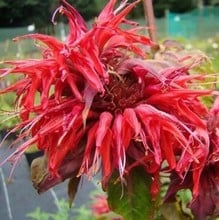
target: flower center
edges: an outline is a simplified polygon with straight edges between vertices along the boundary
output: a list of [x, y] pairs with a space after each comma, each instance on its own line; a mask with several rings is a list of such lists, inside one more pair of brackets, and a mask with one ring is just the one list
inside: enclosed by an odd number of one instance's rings
[[136, 77], [131, 74], [126, 74], [122, 76], [110, 75], [110, 79], [108, 84], [104, 86], [106, 91], [104, 95], [97, 94], [94, 98], [92, 106], [92, 109], [96, 111], [108, 111], [112, 113], [119, 113], [123, 112], [125, 108], [132, 107], [132, 108], [143, 99], [143, 94], [142, 85], [138, 83], [138, 81]]

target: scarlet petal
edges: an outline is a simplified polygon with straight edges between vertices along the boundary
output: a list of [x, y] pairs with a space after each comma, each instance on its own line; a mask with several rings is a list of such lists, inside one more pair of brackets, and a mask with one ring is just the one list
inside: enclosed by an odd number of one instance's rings
[[112, 141], [112, 134], [111, 130], [108, 130], [106, 134], [102, 144], [100, 148], [100, 155], [102, 160], [103, 172], [103, 177], [102, 181], [103, 185], [106, 184], [107, 178], [111, 175], [113, 168], [112, 161], [112, 151], [111, 147]]
[[134, 109], [128, 108], [126, 108], [123, 114], [124, 118], [134, 130], [135, 131], [135, 135], [136, 137], [140, 134], [141, 126], [139, 122], [135, 112]]
[[86, 24], [83, 18], [74, 7], [71, 6], [67, 1], [63, 0], [61, 0], [61, 4], [65, 7], [63, 8], [61, 8], [61, 12], [64, 13], [65, 13], [69, 20], [70, 29], [69, 40], [68, 38], [68, 43], [72, 43], [73, 42], [83, 35], [85, 33], [88, 31]]
[[175, 169], [176, 167], [176, 161], [174, 153], [174, 143], [172, 139], [172, 134], [167, 132], [163, 132], [162, 130], [161, 135], [161, 140], [160, 140], [162, 144], [162, 153], [167, 160], [168, 163], [171, 169]]
[[101, 114], [99, 119], [99, 123], [96, 135], [96, 147], [101, 147], [105, 137], [110, 128], [113, 117], [109, 112], [104, 112], [102, 113]]
[[89, 130], [87, 135], [87, 139], [85, 147], [84, 155], [82, 164], [80, 170], [80, 174], [89, 174], [89, 170], [91, 166], [94, 170], [92, 171], [96, 172], [98, 168], [93, 166], [91, 165], [93, 164], [97, 161], [94, 161], [94, 157], [93, 153], [95, 152], [95, 146], [96, 134], [98, 127], [98, 122], [96, 122]]
[[136, 138], [134, 137], [134, 133], [135, 133], [133, 128], [125, 119], [125, 115], [124, 117], [123, 123], [122, 128], [123, 126], [122, 133], [122, 142], [125, 150], [127, 150], [129, 147], [132, 140], [132, 139]]
[[125, 152], [124, 144], [122, 142], [122, 132], [123, 116], [120, 114], [118, 114], [114, 120], [113, 127], [112, 126], [113, 138], [113, 145], [115, 149], [115, 156], [114, 160], [116, 164], [118, 167], [120, 174], [120, 176], [123, 176], [126, 163], [126, 159]]
[[25, 38], [31, 38], [41, 41], [51, 48], [52, 49], [57, 50], [55, 51], [59, 51], [61, 50], [63, 46], [61, 45], [63, 45], [61, 41], [60, 41], [54, 37], [49, 35], [39, 34], [30, 34], [21, 36], [15, 38], [14, 40], [19, 40]]

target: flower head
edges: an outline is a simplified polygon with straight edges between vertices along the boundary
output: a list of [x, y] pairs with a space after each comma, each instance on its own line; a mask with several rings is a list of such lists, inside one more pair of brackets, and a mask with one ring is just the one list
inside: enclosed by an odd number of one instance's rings
[[166, 195], [166, 201], [171, 201], [174, 197], [177, 192], [181, 189], [193, 189], [195, 182], [198, 186], [199, 190], [197, 194], [193, 198], [189, 205], [193, 213], [197, 219], [203, 220], [210, 216], [219, 216], [219, 191], [218, 187], [219, 183], [219, 176], [218, 171], [219, 165], [218, 160], [219, 162], [219, 136], [218, 129], [219, 123], [218, 116], [219, 110], [218, 101], [218, 97], [214, 103], [209, 113], [207, 120], [209, 135], [210, 144], [207, 158], [203, 166], [203, 170], [201, 173], [200, 179], [195, 179], [190, 170], [183, 180], [174, 173], [171, 178], [171, 182], [170, 186]]
[[109, 213], [110, 211], [107, 201], [107, 199], [105, 195], [96, 195], [94, 199], [94, 201], [91, 205], [91, 209], [93, 214], [96, 216], [101, 216], [101, 215]]
[[46, 175], [35, 180], [35, 185], [40, 193], [67, 178], [78, 176], [85, 174], [91, 177], [101, 168], [103, 186], [107, 185], [109, 179], [113, 172], [118, 172], [121, 180], [136, 166], [143, 166], [146, 172], [151, 174], [153, 181], [151, 191], [154, 196], [159, 190], [159, 174], [163, 163], [167, 162], [166, 171], [175, 171], [180, 178], [184, 178], [189, 170], [192, 170], [193, 179], [197, 180], [193, 187], [194, 195], [198, 194], [200, 176], [209, 151], [209, 139], [206, 120], [208, 111], [198, 97], [212, 94], [210, 90], [195, 89], [191, 86], [194, 81], [203, 79], [203, 75], [189, 75], [189, 71], [202, 62], [204, 56], [185, 56], [173, 61], [150, 59], [146, 56], [154, 44], [150, 39], [138, 33], [142, 28], [131, 27], [130, 29], [121, 29], [121, 23], [132, 24], [124, 18], [139, 1], [135, 1], [129, 4], [125, 0], [114, 10], [116, 0], [110, 0], [97, 18], [91, 29], [88, 30], [83, 19], [74, 8], [64, 0], [58, 10], [69, 19], [70, 32], [65, 43], [51, 36], [36, 34], [27, 35], [19, 38], [31, 38], [41, 41], [42, 58], [5, 62], [13, 67], [1, 72], [2, 75], [22, 73], [25, 77], [1, 92], [15, 91], [17, 95], [17, 104], [22, 122], [15, 127], [22, 130], [20, 137], [29, 136], [28, 140], [21, 144], [8, 159], [18, 160], [23, 153], [31, 144], [36, 143], [39, 149], [43, 150], [46, 155]]
[[93, 215], [98, 219], [105, 218], [103, 219], [112, 220], [122, 220], [124, 219], [120, 216], [116, 214], [111, 211], [108, 204], [106, 195], [98, 194], [100, 195], [95, 195], [92, 202], [90, 207]]

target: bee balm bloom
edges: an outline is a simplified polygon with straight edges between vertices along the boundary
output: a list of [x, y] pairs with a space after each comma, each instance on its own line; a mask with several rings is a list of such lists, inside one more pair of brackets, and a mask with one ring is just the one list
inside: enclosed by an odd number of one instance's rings
[[[17, 103], [22, 121], [15, 129], [22, 129], [20, 138], [28, 135], [29, 139], [16, 149], [14, 153], [8, 158], [17, 161], [28, 147], [32, 144], [37, 144], [38, 148], [44, 151], [46, 156], [46, 169], [42, 171], [42, 167], [37, 163], [33, 166], [34, 171], [33, 178], [35, 187], [42, 192], [68, 178], [74, 178], [84, 174], [92, 177], [98, 170], [102, 169], [102, 183], [105, 188], [112, 173], [118, 172], [122, 182], [129, 172], [137, 166], [142, 166], [147, 173], [151, 174], [153, 181], [151, 192], [155, 196], [159, 189], [159, 175], [163, 162], [166, 162], [168, 171], [174, 171], [182, 179], [191, 168], [193, 177], [198, 183], [203, 168], [201, 164], [205, 163], [209, 149], [209, 140], [205, 118], [208, 112], [204, 105], [199, 101], [200, 96], [209, 95], [211, 91], [194, 89], [190, 86], [192, 81], [202, 79], [202, 76], [190, 75], [188, 71], [200, 63], [202, 57], [185, 57], [177, 62], [162, 61], [149, 59], [148, 54], [155, 44], [148, 38], [138, 33], [143, 28], [137, 28], [133, 22], [128, 21], [124, 18], [139, 1], [128, 4], [124, 1], [114, 10], [116, 0], [110, 0], [98, 17], [89, 31], [83, 19], [75, 9], [63, 0], [62, 4], [57, 10], [69, 18], [69, 34], [65, 43], [51, 36], [36, 34], [24, 36], [19, 38], [31, 38], [41, 41], [42, 58], [5, 62], [13, 67], [1, 70], [1, 75], [14, 74], [24, 74], [23, 78], [1, 92], [15, 91], [17, 95]], [[130, 29], [121, 29], [122, 22], [131, 25]], [[194, 194], [198, 193], [199, 185], [195, 183], [193, 188]]]

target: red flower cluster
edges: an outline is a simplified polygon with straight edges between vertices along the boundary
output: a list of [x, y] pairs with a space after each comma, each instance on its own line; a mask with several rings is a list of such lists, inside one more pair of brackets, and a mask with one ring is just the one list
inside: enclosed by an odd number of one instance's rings
[[109, 206], [108, 205], [106, 196], [102, 195], [97, 195], [96, 197], [95, 195], [94, 201], [91, 205], [91, 209], [93, 214], [95, 215], [93, 216], [100, 216], [104, 214], [106, 214], [110, 212]]
[[[69, 34], [66, 41], [62, 42], [54, 37], [40, 34], [25, 35], [16, 39], [32, 38], [41, 42], [42, 58], [5, 62], [13, 67], [0, 70], [1, 75], [14, 74], [24, 74], [23, 78], [0, 93], [15, 91], [17, 95], [17, 103], [22, 121], [16, 128], [22, 131], [19, 138], [30, 137], [7, 159], [17, 161], [28, 147], [34, 143], [45, 152], [47, 159], [47, 173], [40, 181], [35, 184], [40, 193], [68, 178], [87, 174], [90, 178], [101, 168], [103, 186], [107, 185], [109, 179], [113, 172], [118, 172], [122, 181], [131, 169], [141, 165], [147, 173], [151, 174], [153, 180], [151, 192], [154, 197], [159, 191], [159, 175], [165, 162], [165, 172], [174, 173], [183, 181], [190, 174], [193, 193], [195, 198], [199, 195], [204, 167], [209, 157], [209, 152], [211, 144], [207, 120], [209, 113], [208, 109], [200, 101], [199, 97], [212, 94], [210, 90], [197, 89], [191, 84], [195, 81], [204, 79], [203, 75], [190, 75], [189, 71], [200, 64], [204, 58], [203, 56], [185, 56], [173, 61], [150, 59], [148, 55], [155, 44], [148, 38], [138, 33], [142, 28], [137, 27], [135, 23], [124, 19], [139, 1], [135, 1], [129, 4], [125, 0], [115, 9], [116, 0], [110, 0], [95, 21], [92, 27], [89, 31], [83, 19], [77, 11], [64, 0], [62, 0], [58, 11], [69, 18]], [[122, 23], [130, 25], [129, 29], [120, 27]]]
[[182, 181], [176, 173], [172, 173], [171, 180], [171, 184], [166, 195], [166, 201], [170, 201], [173, 200], [178, 190], [183, 189], [192, 189], [196, 181], [200, 191], [197, 192], [197, 196], [194, 196], [190, 204], [190, 207], [194, 215], [200, 220], [205, 220], [207, 216], [219, 216], [219, 171], [218, 173], [219, 165], [219, 129], [218, 131], [219, 125], [219, 99], [217, 98], [209, 113], [207, 120], [207, 124], [209, 133], [210, 144], [207, 159], [203, 165], [203, 169], [199, 181], [193, 178], [191, 169]]
[[108, 204], [106, 195], [98, 194], [100, 195], [95, 195], [92, 202], [90, 207], [93, 215], [98, 219], [105, 218], [103, 219], [112, 220], [125, 220], [120, 216], [119, 216], [114, 213], [112, 213], [110, 209]]

